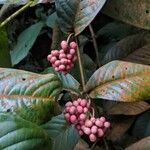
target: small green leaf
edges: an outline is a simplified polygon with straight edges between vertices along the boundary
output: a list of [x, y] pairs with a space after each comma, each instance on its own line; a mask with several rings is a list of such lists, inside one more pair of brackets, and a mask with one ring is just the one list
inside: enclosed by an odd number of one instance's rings
[[47, 133], [40, 127], [34, 124], [19, 117], [11, 115], [5, 114], [0, 113], [0, 149], [15, 150], [24, 150], [35, 149], [40, 150], [44, 148], [46, 150], [50, 149], [51, 145], [51, 141], [49, 138]]
[[105, 4], [106, 0], [70, 0], [55, 0], [56, 10], [58, 18], [58, 21], [63, 32], [67, 33], [75, 31], [75, 33], [76, 35], [81, 33], [91, 22], [95, 17], [99, 11], [100, 11], [104, 4]]
[[6, 29], [0, 29], [0, 67], [11, 67], [11, 63], [9, 51], [9, 43], [6, 31], [4, 30]]
[[42, 75], [20, 70], [10, 69], [4, 69], [0, 68], [0, 112], [9, 112], [16, 113], [25, 119], [40, 124], [49, 120], [56, 112], [56, 104], [54, 100], [54, 98], [58, 96], [62, 89], [62, 87], [61, 83], [59, 79], [56, 75], [52, 74]]
[[78, 133], [77, 132], [74, 127], [75, 126], [72, 126], [66, 123], [66, 122], [64, 118], [63, 114], [60, 115], [52, 118], [52, 120], [42, 126], [48, 133], [52, 140], [52, 150], [72, 150], [74, 148], [78, 141], [79, 137]]
[[54, 28], [56, 25], [56, 21], [57, 15], [55, 11], [54, 13], [48, 16], [46, 23], [48, 27]]
[[33, 45], [42, 28], [44, 25], [44, 23], [43, 22], [39, 22], [31, 26], [22, 32], [19, 36], [17, 40], [17, 44], [11, 52], [11, 60], [13, 65], [15, 65], [19, 63], [22, 59], [26, 57], [29, 51]]
[[150, 98], [150, 66], [120, 61], [113, 61], [103, 66], [96, 71], [89, 80], [86, 85], [86, 91], [89, 92], [91, 97], [94, 98], [100, 98], [117, 101], [131, 102], [136, 101], [145, 100], [149, 100]]

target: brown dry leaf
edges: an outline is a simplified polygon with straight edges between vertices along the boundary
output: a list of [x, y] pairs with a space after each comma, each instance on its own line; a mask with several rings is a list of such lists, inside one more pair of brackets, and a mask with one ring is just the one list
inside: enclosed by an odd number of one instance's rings
[[142, 113], [147, 110], [150, 109], [150, 105], [147, 103], [143, 101], [139, 101], [141, 102], [129, 102], [125, 103], [121, 102], [107, 102], [104, 107], [106, 108], [104, 108], [107, 113], [107, 114], [114, 115], [136, 115]]
[[80, 139], [73, 150], [88, 150], [89, 148], [89, 146], [84, 140]]
[[134, 121], [134, 117], [126, 119], [124, 119], [120, 120], [116, 122], [113, 122], [112, 124], [112, 128], [110, 132], [109, 133], [107, 138], [112, 141], [115, 141], [121, 138], [128, 129], [129, 129], [133, 122]]
[[141, 140], [133, 144], [125, 149], [126, 150], [150, 150], [150, 136], [149, 136], [145, 138], [144, 138]]

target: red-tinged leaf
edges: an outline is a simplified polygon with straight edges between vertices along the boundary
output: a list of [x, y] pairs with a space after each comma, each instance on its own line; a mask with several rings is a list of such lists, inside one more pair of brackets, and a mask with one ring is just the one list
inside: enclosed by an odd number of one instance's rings
[[149, 100], [150, 98], [150, 66], [132, 63], [121, 61], [113, 61], [103, 66], [96, 71], [89, 80], [86, 85], [86, 91], [90, 93], [89, 94], [91, 98], [99, 98], [117, 101], [129, 102], [145, 100]]

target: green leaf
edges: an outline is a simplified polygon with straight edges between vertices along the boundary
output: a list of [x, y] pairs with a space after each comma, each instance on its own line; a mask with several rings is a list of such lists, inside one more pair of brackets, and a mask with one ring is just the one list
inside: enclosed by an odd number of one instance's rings
[[44, 147], [45, 150], [46, 150], [50, 149], [51, 145], [51, 141], [48, 136], [46, 132], [40, 127], [34, 124], [19, 117], [11, 115], [1, 113], [0, 116], [0, 131], [1, 129], [0, 136], [0, 149], [15, 150], [27, 150], [31, 149], [31, 150], [35, 149], [40, 150]]
[[13, 65], [15, 65], [19, 63], [22, 59], [26, 57], [29, 51], [33, 45], [42, 28], [44, 25], [44, 23], [43, 22], [39, 22], [31, 26], [22, 32], [19, 36], [17, 40], [17, 44], [14, 48], [12, 52], [11, 50], [11, 60]]
[[115, 44], [112, 48], [108, 49], [107, 53], [105, 55], [102, 61], [102, 64], [105, 64], [113, 60], [116, 60], [126, 58], [129, 54], [133, 52], [137, 49], [143, 47], [145, 45], [149, 44], [150, 42], [150, 34], [143, 33], [139, 33], [139, 34], [132, 35], [125, 38]]
[[60, 115], [52, 118], [52, 120], [47, 123], [46, 124], [42, 126], [47, 132], [51, 138], [52, 140], [52, 150], [72, 150], [74, 148], [78, 141], [79, 137], [78, 133], [77, 132], [74, 127], [75, 126], [72, 126], [68, 124], [67, 123], [64, 118], [63, 114]]
[[9, 112], [16, 113], [25, 119], [29, 120], [38, 124], [40, 124], [49, 120], [56, 112], [56, 104], [54, 100], [59, 94], [61, 91], [62, 87], [61, 83], [59, 79], [56, 75], [52, 74], [42, 75], [20, 70], [10, 69], [4, 69], [0, 68], [0, 112]]
[[107, 15], [115, 19], [120, 20], [126, 23], [128, 23], [135, 26], [146, 29], [150, 30], [150, 16], [149, 18], [150, 5], [149, 0], [130, 0], [108, 0], [107, 3], [103, 9], [102, 12]]
[[117, 101], [131, 102], [136, 101], [145, 100], [149, 100], [150, 98], [150, 66], [120, 61], [113, 61], [103, 66], [96, 71], [89, 80], [86, 85], [86, 91], [89, 92], [91, 97], [94, 98], [99, 98]]
[[0, 67], [11, 67], [11, 63], [9, 51], [9, 46], [8, 43], [9, 45], [8, 41], [9, 43], [8, 39], [7, 34], [5, 30], [6, 29], [0, 29]]
[[55, 0], [57, 16], [58, 16], [58, 21], [63, 32], [67, 33], [72, 32], [74, 31], [76, 35], [81, 33], [91, 22], [95, 17], [99, 11], [100, 11], [104, 4], [105, 4], [106, 0], [91, 0], [93, 1], [85, 0]]
[[48, 27], [54, 28], [56, 25], [56, 21], [57, 15], [55, 11], [54, 13], [48, 16], [46, 23]]
[[149, 136], [147, 137], [146, 137], [133, 144], [126, 148], [124, 149], [127, 150], [149, 150], [150, 148], [150, 136]]
[[63, 89], [71, 92], [77, 94], [78, 93], [79, 95], [80, 91], [79, 89], [80, 87], [80, 83], [70, 74], [69, 73], [65, 75], [63, 73], [59, 73], [55, 71], [52, 67], [50, 67], [46, 69], [43, 73], [52, 73], [57, 75], [62, 83], [62, 85]]

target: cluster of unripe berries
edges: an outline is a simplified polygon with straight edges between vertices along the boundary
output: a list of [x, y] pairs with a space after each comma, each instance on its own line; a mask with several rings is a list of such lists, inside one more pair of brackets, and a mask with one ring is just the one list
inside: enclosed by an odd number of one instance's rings
[[65, 106], [64, 112], [64, 116], [67, 122], [71, 123], [69, 124], [74, 124], [80, 136], [81, 135], [85, 134], [88, 135], [91, 142], [94, 142], [99, 138], [103, 137], [105, 133], [110, 126], [110, 124], [106, 119], [105, 117], [96, 118], [94, 117], [90, 117], [89, 119], [89, 114], [91, 109], [90, 106], [90, 101], [88, 101], [85, 99], [77, 98], [79, 99], [72, 101], [74, 102], [67, 102]]
[[61, 47], [61, 49], [59, 50], [52, 50], [50, 56], [49, 54], [47, 58], [48, 60], [49, 61], [50, 61], [52, 65], [55, 70], [56, 71], [63, 72], [65, 74], [69, 72], [74, 65], [74, 63], [77, 58], [76, 52], [77, 46], [76, 42], [73, 42], [69, 43], [66, 41], [62, 41], [60, 45]]

